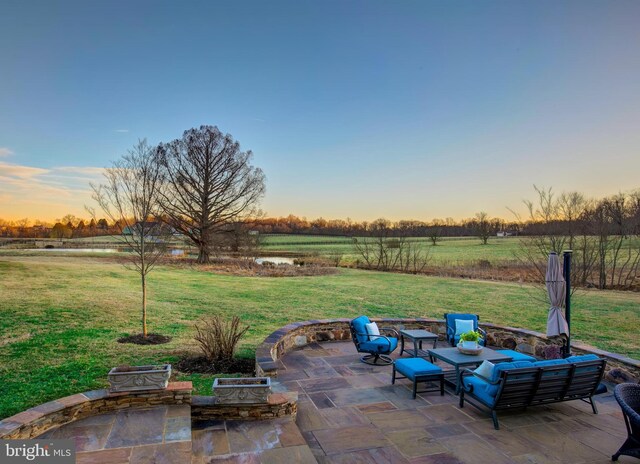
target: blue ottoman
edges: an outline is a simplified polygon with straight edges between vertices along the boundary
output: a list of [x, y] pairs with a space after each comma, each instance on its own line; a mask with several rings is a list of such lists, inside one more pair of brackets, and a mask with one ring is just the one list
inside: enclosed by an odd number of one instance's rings
[[[444, 395], [444, 374], [441, 368], [421, 358], [402, 358], [396, 360], [393, 365], [392, 384], [395, 384], [396, 377], [401, 378], [407, 378], [413, 382], [413, 398], [416, 399], [417, 389], [418, 382], [439, 381], [440, 385], [439, 391], [441, 395]], [[423, 390], [421, 393], [428, 391], [438, 391], [438, 389]]]
[[535, 357], [528, 355], [512, 350], [496, 350], [500, 353], [509, 356], [511, 356], [513, 361], [529, 361], [534, 362], [538, 360]]

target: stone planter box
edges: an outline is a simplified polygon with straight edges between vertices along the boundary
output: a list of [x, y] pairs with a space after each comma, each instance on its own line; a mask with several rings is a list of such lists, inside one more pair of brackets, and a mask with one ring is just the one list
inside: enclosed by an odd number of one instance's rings
[[218, 404], [238, 404], [267, 403], [267, 398], [271, 390], [271, 379], [267, 377], [257, 377], [253, 378], [215, 378], [212, 389]]
[[129, 366], [121, 366], [112, 368], [108, 374], [108, 380], [110, 384], [110, 392], [119, 392], [166, 389], [171, 373], [171, 364], [165, 365]]

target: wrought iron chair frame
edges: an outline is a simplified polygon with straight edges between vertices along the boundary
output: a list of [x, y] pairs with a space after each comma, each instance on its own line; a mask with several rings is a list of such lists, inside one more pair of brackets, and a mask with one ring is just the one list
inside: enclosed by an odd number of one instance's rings
[[[358, 338], [358, 336], [367, 337], [367, 341], [379, 338], [386, 340], [388, 344], [389, 348], [388, 352], [391, 353], [392, 344], [388, 336], [380, 335], [373, 335], [366, 333], [357, 333], [353, 324], [353, 319], [349, 325], [353, 341], [359, 353], [368, 353], [359, 359], [364, 363], [372, 365], [389, 365], [393, 364], [392, 358], [387, 354], [362, 350], [360, 346], [362, 342]], [[396, 329], [389, 327], [379, 327], [380, 332], [391, 332], [394, 334], [394, 338], [399, 339], [399, 335]]]
[[633, 457], [640, 458], [640, 384], [625, 383], [617, 385], [614, 391], [614, 395], [622, 410], [628, 435], [627, 439], [616, 453], [611, 457], [612, 461], [617, 461], [620, 455], [627, 455]]

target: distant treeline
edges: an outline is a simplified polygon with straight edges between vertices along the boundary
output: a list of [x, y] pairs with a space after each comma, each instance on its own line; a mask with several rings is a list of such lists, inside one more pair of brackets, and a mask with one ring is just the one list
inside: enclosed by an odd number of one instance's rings
[[[312, 221], [292, 215], [286, 217], [254, 219], [251, 223], [251, 228], [263, 234], [288, 234], [367, 237], [376, 235], [382, 224], [388, 231], [388, 236], [409, 237], [430, 236], [435, 233], [440, 236], [455, 237], [474, 236], [478, 227], [478, 220], [474, 218], [457, 221], [450, 218], [441, 221], [435, 220], [428, 222], [413, 220], [390, 221], [383, 218], [371, 222], [365, 221], [359, 222], [350, 220], [317, 218]], [[507, 222], [501, 218], [489, 219], [489, 226], [493, 234], [503, 231], [516, 235], [522, 232], [522, 225], [517, 222]]]
[[[462, 237], [475, 235], [478, 227], [478, 219], [471, 219], [456, 221], [449, 219], [442, 221], [435, 220], [430, 222], [403, 220], [395, 222], [382, 219], [370, 222], [366, 221], [358, 222], [349, 220], [317, 218], [312, 221], [292, 215], [286, 217], [253, 219], [244, 223], [246, 229], [256, 231], [262, 234], [322, 235], [331, 236], [373, 236], [383, 223], [390, 236], [431, 236], [435, 234], [445, 237]], [[15, 221], [5, 221], [0, 218], [0, 236], [5, 237], [40, 238], [73, 238], [99, 236], [116, 233], [120, 230], [117, 224], [109, 224], [106, 219], [93, 220], [84, 220], [68, 215], [52, 224], [40, 221], [31, 222], [27, 219]], [[489, 227], [492, 234], [502, 231], [510, 235], [517, 235], [527, 230], [529, 226], [514, 222], [507, 222], [499, 218], [489, 219]]]
[[[266, 234], [316, 235], [366, 237], [379, 235], [382, 229], [388, 237], [462, 237], [477, 236], [480, 229], [491, 235], [560, 236], [574, 237], [578, 235], [620, 235], [629, 236], [640, 235], [640, 192], [621, 194], [597, 200], [588, 200], [581, 194], [574, 192], [555, 196], [551, 190], [536, 189], [538, 196], [536, 203], [526, 201], [529, 211], [528, 217], [522, 218], [514, 214], [515, 219], [510, 221], [499, 218], [490, 218], [484, 213], [478, 213], [474, 218], [455, 220], [451, 218], [427, 221], [411, 220], [390, 221], [383, 218], [372, 221], [360, 221], [318, 218], [312, 220], [296, 216], [255, 218], [238, 224], [230, 224], [229, 230], [238, 229]], [[53, 223], [23, 219], [16, 221], [7, 221], [0, 219], [0, 237], [61, 238], [88, 237], [113, 234], [120, 230], [117, 223], [109, 223], [105, 218], [85, 220], [69, 214]]]
[[98, 219], [84, 220], [69, 214], [63, 218], [59, 219], [52, 223], [37, 220], [33, 222], [26, 218], [15, 221], [7, 221], [0, 218], [0, 237], [17, 238], [53, 238], [58, 239], [69, 238], [92, 237], [110, 235], [118, 233], [120, 229], [117, 223], [110, 223], [104, 218]]

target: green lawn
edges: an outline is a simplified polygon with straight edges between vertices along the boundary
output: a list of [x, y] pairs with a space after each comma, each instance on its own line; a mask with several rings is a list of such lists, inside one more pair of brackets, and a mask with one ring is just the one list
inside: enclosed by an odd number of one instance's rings
[[[520, 238], [516, 237], [500, 238], [490, 238], [487, 245], [483, 245], [478, 238], [471, 237], [455, 238], [442, 238], [435, 247], [427, 237], [415, 237], [408, 239], [430, 253], [431, 264], [450, 265], [460, 265], [476, 263], [480, 260], [486, 260], [493, 264], [501, 262], [514, 260], [520, 245]], [[322, 255], [342, 254], [345, 261], [354, 261], [356, 257], [351, 237], [310, 236], [294, 235], [265, 235], [261, 244], [262, 250], [271, 253], [283, 252], [290, 253], [316, 253]]]
[[[258, 278], [217, 275], [190, 268], [159, 267], [149, 278], [149, 323], [152, 331], [174, 336], [172, 343], [156, 346], [123, 345], [116, 342], [118, 336], [139, 330], [139, 285], [136, 274], [105, 258], [33, 256], [11, 256], [0, 253], [0, 417], [5, 417], [31, 406], [62, 396], [105, 386], [107, 369], [119, 364], [174, 362], [184, 350], [196, 350], [192, 337], [194, 321], [206, 314], [238, 315], [252, 327], [243, 341], [241, 354], [251, 356], [256, 345], [275, 329], [295, 320], [356, 316], [362, 313], [372, 316], [409, 317], [420, 316], [441, 317], [444, 311], [471, 311], [479, 313], [484, 321], [544, 331], [547, 306], [541, 289], [514, 284], [451, 279], [342, 269], [336, 275], [290, 278]], [[637, 328], [640, 323], [640, 295], [635, 293], [585, 291], [574, 298], [574, 334], [576, 338], [608, 350], [640, 357], [640, 348], [637, 342]], [[184, 376], [193, 380], [202, 394], [210, 388], [211, 376]]]

